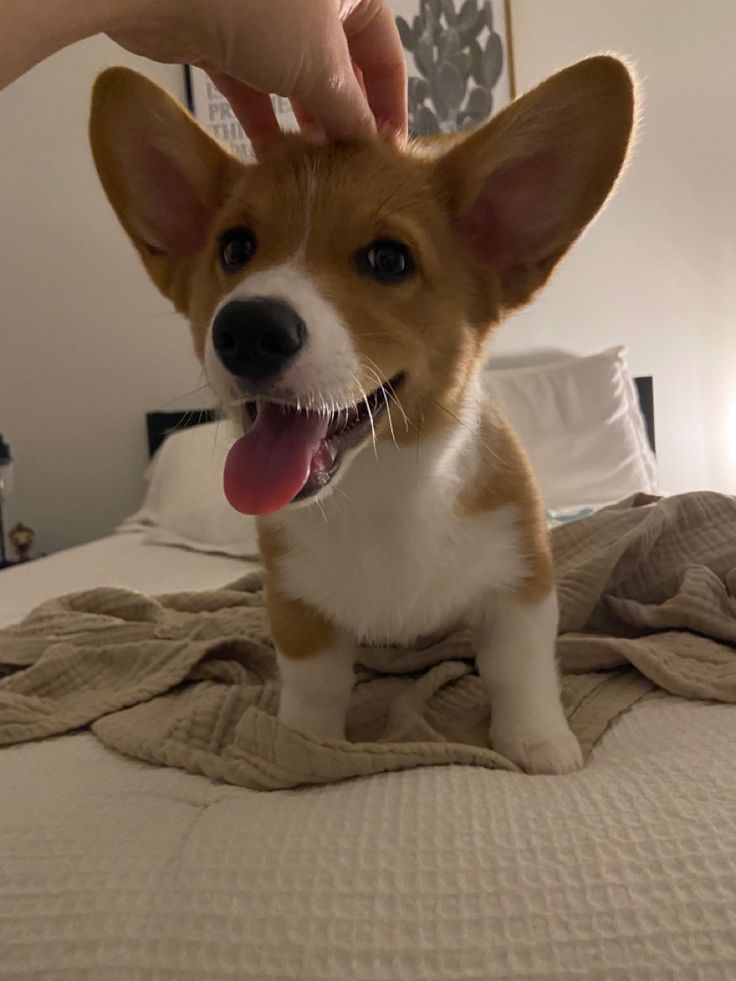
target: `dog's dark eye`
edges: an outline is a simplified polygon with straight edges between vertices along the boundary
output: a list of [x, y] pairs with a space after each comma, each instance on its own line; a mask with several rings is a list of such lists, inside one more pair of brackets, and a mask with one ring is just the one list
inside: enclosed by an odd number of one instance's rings
[[221, 237], [219, 247], [219, 259], [224, 271], [229, 273], [237, 271], [247, 264], [255, 252], [257, 244], [254, 233], [250, 229], [242, 227], [228, 230]]
[[392, 283], [401, 281], [412, 275], [415, 270], [414, 260], [408, 247], [402, 243], [388, 239], [380, 239], [358, 252], [356, 256], [356, 261], [359, 272], [369, 275], [383, 283]]

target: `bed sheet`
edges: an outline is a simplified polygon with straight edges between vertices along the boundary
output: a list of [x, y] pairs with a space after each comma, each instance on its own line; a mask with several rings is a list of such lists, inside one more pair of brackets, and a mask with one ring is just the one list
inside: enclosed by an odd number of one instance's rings
[[[606, 735], [583, 772], [562, 777], [531, 777], [464, 767], [436, 767], [303, 790], [259, 793], [123, 758], [84, 733], [0, 749], [0, 979], [165, 979], [281, 981], [463, 981], [489, 979], [616, 981], [667, 979], [733, 979], [736, 975], [736, 707], [655, 698], [625, 716]], [[0, 622], [9, 622], [49, 595], [105, 583], [152, 591], [215, 586], [243, 571], [242, 562], [143, 543], [133, 534], [114, 536], [1, 575]]]

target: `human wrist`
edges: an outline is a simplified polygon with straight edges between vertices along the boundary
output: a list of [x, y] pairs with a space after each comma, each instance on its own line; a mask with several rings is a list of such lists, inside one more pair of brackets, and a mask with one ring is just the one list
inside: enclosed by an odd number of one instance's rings
[[120, 17], [132, 15], [134, 0], [35, 0], [31, 3], [26, 0], [9, 0], [11, 15], [17, 12], [18, 18], [35, 38], [38, 48], [58, 50], [74, 42], [104, 31]]
[[30, 0], [5, 0], [3, 32], [0, 36], [0, 89], [46, 58], [72, 43], [107, 29], [107, 24], [115, 21], [124, 11], [128, 17], [133, 0]]
[[[211, 20], [211, 0], [101, 0], [98, 17], [105, 22], [96, 29], [114, 36], [150, 31], [153, 35], [170, 33], [176, 36], [192, 32], [193, 25], [198, 24], [201, 34], [205, 32]], [[85, 0], [75, 0], [75, 2], [85, 2]]]

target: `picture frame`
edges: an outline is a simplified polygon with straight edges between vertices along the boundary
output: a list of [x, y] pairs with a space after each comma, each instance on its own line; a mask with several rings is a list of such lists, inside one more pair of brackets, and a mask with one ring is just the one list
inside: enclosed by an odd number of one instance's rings
[[[185, 89], [188, 108], [199, 122], [218, 140], [223, 143], [238, 156], [244, 159], [250, 159], [253, 155], [252, 146], [225, 97], [221, 94], [204, 70], [186, 64], [184, 68], [185, 76]], [[271, 101], [281, 128], [285, 130], [297, 129], [298, 125], [288, 100], [277, 96], [272, 96]]]
[[[515, 97], [510, 0], [391, 0], [407, 61], [409, 94], [409, 123], [411, 135], [418, 136], [457, 131], [477, 125]], [[252, 147], [228, 103], [202, 69], [187, 65], [184, 69], [187, 102], [190, 110], [212, 135], [241, 157], [252, 158]], [[281, 128], [287, 130], [299, 128], [288, 99], [272, 96], [272, 103]]]

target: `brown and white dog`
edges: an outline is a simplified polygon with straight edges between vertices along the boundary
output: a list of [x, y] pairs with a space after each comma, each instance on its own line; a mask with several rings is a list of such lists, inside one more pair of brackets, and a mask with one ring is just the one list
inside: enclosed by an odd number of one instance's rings
[[280, 719], [318, 738], [343, 739], [357, 643], [405, 644], [465, 622], [475, 631], [478, 671], [490, 694], [490, 745], [529, 772], [565, 773], [582, 765], [581, 753], [561, 706], [555, 658], [557, 603], [544, 511], [524, 453], [500, 413], [483, 397], [479, 380], [490, 332], [508, 311], [528, 301], [604, 203], [624, 163], [635, 114], [630, 71], [616, 58], [598, 55], [561, 71], [468, 135], [404, 146], [379, 138], [361, 144], [313, 146], [291, 135], [256, 163], [241, 163], [210, 138], [179, 105], [141, 75], [115, 68], [99, 76], [92, 99], [91, 140], [97, 168], [112, 205], [156, 285], [191, 322], [195, 350], [220, 401], [242, 421], [244, 434], [230, 450], [224, 488], [233, 506], [258, 517], [269, 612], [283, 683]]

